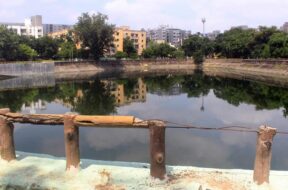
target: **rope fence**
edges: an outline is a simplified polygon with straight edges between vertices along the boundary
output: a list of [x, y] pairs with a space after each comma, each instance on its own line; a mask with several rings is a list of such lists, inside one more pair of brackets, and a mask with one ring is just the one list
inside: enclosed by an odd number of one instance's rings
[[288, 135], [288, 131], [276, 131], [276, 129], [265, 125], [260, 126], [257, 131], [255, 128], [240, 126], [208, 127], [203, 127], [162, 120], [143, 120], [136, 118], [133, 116], [102, 116], [80, 115], [68, 113], [66, 114], [31, 114], [13, 113], [7, 108], [3, 109], [0, 109], [0, 154], [1, 158], [7, 161], [15, 160], [16, 156], [14, 142], [14, 123], [27, 123], [35, 125], [60, 125], [64, 126], [64, 137], [66, 161], [66, 170], [73, 168], [80, 168], [80, 155], [79, 142], [80, 140], [79, 127], [95, 127], [118, 128], [145, 128], [149, 130], [150, 138], [150, 176], [163, 180], [166, 176], [166, 166], [165, 162], [166, 158], [165, 145], [165, 129], [191, 129], [217, 131], [246, 132], [257, 134], [256, 154], [255, 157], [253, 179], [257, 184], [269, 183], [269, 175], [272, 156], [272, 142], [275, 135], [278, 134]]

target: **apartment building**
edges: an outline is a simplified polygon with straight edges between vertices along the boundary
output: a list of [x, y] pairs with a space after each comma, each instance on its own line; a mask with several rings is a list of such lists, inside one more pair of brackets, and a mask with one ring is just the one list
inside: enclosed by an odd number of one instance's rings
[[162, 25], [155, 29], [148, 29], [147, 32], [147, 39], [151, 41], [158, 42], [164, 42], [168, 43], [172, 46], [176, 47], [180, 47], [183, 43], [183, 41], [189, 37], [190, 34], [191, 36], [191, 31], [187, 31], [175, 28], [171, 28], [167, 25]]
[[43, 37], [44, 33], [43, 34], [42, 16], [40, 15], [36, 15], [29, 18], [30, 19], [25, 19], [24, 23], [6, 23], [4, 22], [0, 23], [0, 25], [7, 27], [8, 29], [12, 29], [13, 31], [19, 35], [32, 36], [36, 38]]
[[49, 33], [53, 33], [61, 31], [65, 29], [68, 30], [72, 28], [73, 27], [72, 25], [56, 24], [43, 24], [42, 21], [42, 16], [40, 15], [34, 15], [36, 16], [32, 16], [28, 19], [25, 19], [24, 23], [12, 23], [0, 22], [0, 25], [7, 27], [8, 29], [12, 29], [13, 31], [19, 35], [21, 35], [32, 36], [36, 38], [43, 37], [44, 35], [48, 35]]
[[138, 55], [141, 55], [143, 51], [146, 47], [146, 32], [142, 30], [130, 30], [130, 28], [126, 26], [121, 26], [123, 27], [119, 27], [115, 28], [114, 35], [114, 44], [115, 46], [114, 53], [117, 51], [123, 51], [123, 43], [125, 38], [128, 37], [132, 40], [137, 51]]
[[44, 35], [47, 35], [51, 33], [59, 32], [65, 30], [69, 30], [73, 28], [73, 25], [56, 24], [55, 24], [43, 24], [43, 29]]

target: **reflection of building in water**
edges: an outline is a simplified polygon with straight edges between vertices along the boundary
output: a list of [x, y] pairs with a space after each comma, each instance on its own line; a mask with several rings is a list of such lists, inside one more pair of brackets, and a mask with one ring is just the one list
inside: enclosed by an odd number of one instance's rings
[[46, 108], [46, 102], [42, 101], [43, 100], [39, 100], [36, 102], [31, 102], [29, 106], [25, 103], [22, 105], [21, 110], [23, 112], [25, 111], [30, 113], [31, 114], [35, 114], [37, 110], [45, 110]]
[[137, 83], [134, 87], [131, 94], [130, 95], [126, 94], [125, 93], [125, 84], [118, 84], [114, 81], [109, 82], [109, 88], [111, 95], [113, 95], [115, 98], [115, 102], [117, 106], [119, 106], [127, 104], [134, 102], [145, 102], [146, 100], [146, 96], [147, 90], [146, 85], [142, 79], [140, 78], [138, 78]]
[[178, 95], [182, 94], [182, 86], [178, 83], [176, 84], [175, 84], [172, 86], [167, 90], [160, 89], [160, 88], [155, 90], [152, 92], [150, 93], [155, 94], [161, 96], [171, 96]]

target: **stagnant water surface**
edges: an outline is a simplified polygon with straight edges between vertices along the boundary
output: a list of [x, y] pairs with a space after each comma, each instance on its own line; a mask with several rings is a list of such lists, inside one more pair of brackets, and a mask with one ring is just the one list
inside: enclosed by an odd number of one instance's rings
[[[98, 115], [102, 114], [123, 115], [132, 115], [144, 119], [161, 119], [181, 123], [189, 123], [197, 126], [210, 127], [219, 127], [237, 125], [251, 127], [256, 129], [262, 124], [267, 124], [280, 130], [288, 131], [288, 123], [286, 116], [288, 109], [288, 89], [280, 87], [271, 86], [261, 83], [229, 79], [208, 77], [201, 74], [197, 74], [189, 76], [176, 76], [172, 75], [111, 80], [103, 79], [97, 79], [84, 82], [78, 82], [59, 84], [53, 87], [4, 91], [0, 91], [0, 107], [9, 107], [14, 111], [19, 111], [25, 113], [56, 113], [77, 112], [81, 114]], [[173, 165], [189, 165], [205, 167], [253, 169], [256, 139], [256, 134], [252, 133], [175, 129], [167, 129], [166, 138], [167, 163]], [[149, 162], [149, 134], [147, 129], [132, 129], [80, 128], [80, 144], [81, 158], [87, 158], [103, 160]], [[37, 126], [16, 124], [15, 133], [15, 144], [18, 151], [49, 154], [64, 157], [63, 126]], [[281, 170], [288, 170], [288, 136], [277, 134], [274, 139], [273, 149], [272, 169]]]

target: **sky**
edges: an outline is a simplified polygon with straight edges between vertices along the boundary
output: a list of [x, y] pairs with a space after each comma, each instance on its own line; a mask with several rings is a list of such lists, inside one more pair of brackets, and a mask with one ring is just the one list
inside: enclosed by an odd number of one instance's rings
[[79, 16], [84, 12], [95, 13], [99, 12], [108, 15], [109, 19], [109, 23], [119, 26], [130, 26], [131, 29], [141, 29], [156, 28], [160, 25], [168, 25], [172, 27], [193, 31], [191, 33], [202, 32], [202, 24], [201, 19], [206, 17], [205, 32], [210, 32], [215, 30], [219, 30], [223, 31], [232, 27], [230, 26], [248, 25], [249, 27], [268, 26], [282, 26], [284, 22], [288, 21], [288, 0], [0, 0], [0, 22], [24, 22], [24, 19], [34, 15], [42, 15], [43, 19], [43, 23], [64, 24], [75, 24]]

